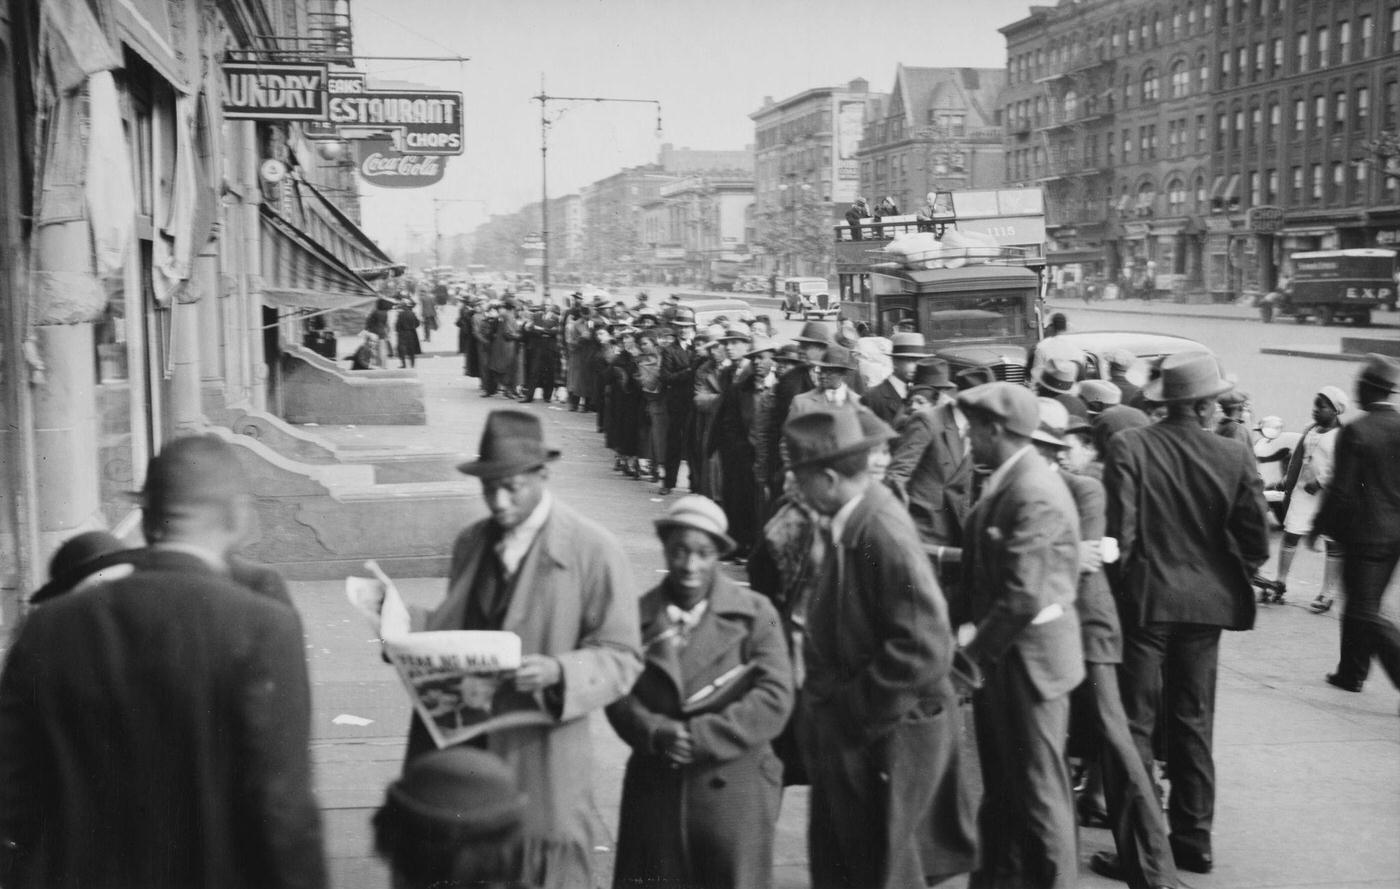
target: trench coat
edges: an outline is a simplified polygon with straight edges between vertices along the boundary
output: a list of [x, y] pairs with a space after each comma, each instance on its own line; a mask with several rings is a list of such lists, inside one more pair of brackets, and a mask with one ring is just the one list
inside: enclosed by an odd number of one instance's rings
[[511, 312], [504, 311], [492, 328], [489, 346], [485, 354], [485, 366], [496, 374], [511, 379], [510, 375], [515, 372], [521, 334], [520, 324]]
[[[520, 567], [502, 628], [520, 635], [523, 654], [545, 654], [557, 658], [563, 670], [562, 694], [555, 724], [488, 734], [487, 747], [514, 768], [520, 789], [531, 801], [524, 814], [526, 884], [554, 889], [597, 886], [595, 847], [610, 845], [594, 801], [592, 785], [593, 759], [589, 714], [619, 699], [631, 689], [642, 669], [637, 603], [629, 568], [617, 539], [555, 499], [547, 519]], [[487, 518], [468, 527], [459, 535], [454, 548], [447, 597], [434, 611], [411, 609], [414, 631], [462, 629], [491, 521]], [[415, 716], [409, 741], [408, 760], [432, 748], [432, 741]]]
[[[782, 766], [769, 744], [785, 724], [793, 704], [792, 669], [778, 614], [768, 600], [718, 573], [706, 611], [682, 648], [663, 636], [670, 627], [664, 583], [641, 598], [642, 638], [651, 639], [642, 676], [630, 695], [606, 709], [615, 731], [633, 749], [624, 778], [614, 886], [659, 886], [761, 888], [771, 885], [775, 826], [781, 800]], [[751, 689], [719, 710], [686, 717], [680, 702], [744, 662], [757, 666]], [[654, 750], [653, 739], [659, 728], [683, 721], [695, 741], [698, 761], [679, 768]]]

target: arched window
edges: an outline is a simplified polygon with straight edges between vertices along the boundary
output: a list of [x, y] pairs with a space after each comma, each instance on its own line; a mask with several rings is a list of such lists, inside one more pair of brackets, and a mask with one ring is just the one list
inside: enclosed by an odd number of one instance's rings
[[1143, 216], [1151, 216], [1155, 212], [1156, 190], [1153, 184], [1149, 182], [1144, 182], [1138, 187], [1135, 204], [1136, 215]]
[[1159, 98], [1159, 83], [1156, 67], [1149, 66], [1143, 73], [1141, 87], [1141, 92], [1143, 103], [1157, 102]]
[[1185, 59], [1179, 59], [1172, 63], [1171, 72], [1171, 98], [1182, 98], [1190, 94], [1190, 75]]
[[1185, 215], [1187, 208], [1187, 193], [1185, 184], [1180, 178], [1174, 178], [1168, 183], [1167, 190], [1168, 216], [1175, 216]]

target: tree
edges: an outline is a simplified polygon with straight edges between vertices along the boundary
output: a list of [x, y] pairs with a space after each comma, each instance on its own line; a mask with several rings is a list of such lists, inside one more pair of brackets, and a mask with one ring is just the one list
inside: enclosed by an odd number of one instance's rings
[[766, 206], [755, 214], [755, 245], [774, 256], [790, 274], [796, 274], [800, 266], [823, 276], [829, 269], [833, 253], [834, 227], [830, 204], [805, 183], [788, 186], [784, 191], [783, 203]]

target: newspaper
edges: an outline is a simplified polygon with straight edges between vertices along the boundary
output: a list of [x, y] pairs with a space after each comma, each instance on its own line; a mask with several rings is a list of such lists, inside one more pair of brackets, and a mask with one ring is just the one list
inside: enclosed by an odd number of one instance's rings
[[373, 577], [346, 577], [346, 591], [349, 602], [371, 622], [383, 644], [385, 655], [394, 665], [418, 715], [438, 748], [454, 745], [487, 733], [525, 726], [552, 724], [555, 720], [548, 713], [539, 694], [516, 691], [513, 677], [521, 662], [521, 639], [514, 633], [502, 631], [442, 631], [410, 632], [409, 612], [393, 583], [373, 561], [365, 563]]

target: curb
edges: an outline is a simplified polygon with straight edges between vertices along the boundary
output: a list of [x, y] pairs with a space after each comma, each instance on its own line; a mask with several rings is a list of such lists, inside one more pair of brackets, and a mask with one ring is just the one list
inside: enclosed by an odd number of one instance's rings
[[1162, 318], [1183, 318], [1219, 321], [1252, 322], [1261, 320], [1257, 315], [1247, 317], [1234, 315], [1181, 311], [1158, 312], [1147, 310], [1120, 308], [1101, 308], [1101, 303], [1092, 303], [1085, 305], [1062, 305], [1050, 304], [1048, 308], [1058, 311], [1082, 310], [1132, 316], [1146, 316]]
[[1285, 356], [1357, 363], [1366, 361], [1367, 355], [1327, 351], [1311, 349], [1304, 347], [1268, 347], [1259, 349], [1261, 354]]

